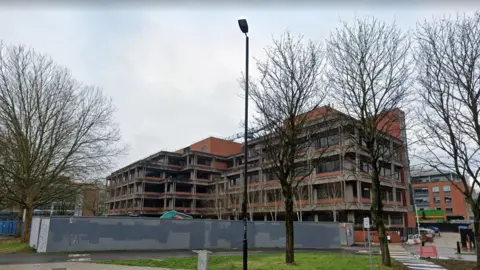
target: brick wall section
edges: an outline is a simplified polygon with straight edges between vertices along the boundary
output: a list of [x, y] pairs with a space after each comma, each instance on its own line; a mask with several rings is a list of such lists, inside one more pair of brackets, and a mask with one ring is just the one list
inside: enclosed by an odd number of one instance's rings
[[[354, 239], [356, 243], [363, 243], [367, 235], [367, 231], [355, 231], [354, 234]], [[387, 235], [391, 237], [390, 238], [391, 243], [401, 243], [401, 238], [399, 233], [395, 231], [386, 231]], [[376, 231], [370, 231], [372, 242], [373, 243], [379, 243], [379, 239], [378, 234]]]
[[393, 110], [388, 112], [384, 114], [384, 116], [380, 118], [377, 122], [377, 127], [378, 129], [386, 132], [400, 140], [402, 140], [401, 135], [401, 120], [404, 114], [401, 110], [397, 109]]

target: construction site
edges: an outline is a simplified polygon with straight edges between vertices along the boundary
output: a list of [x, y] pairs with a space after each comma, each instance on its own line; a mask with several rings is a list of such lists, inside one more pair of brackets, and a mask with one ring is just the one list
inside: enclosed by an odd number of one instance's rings
[[[233, 220], [241, 218], [244, 157], [242, 144], [234, 141], [244, 134], [223, 139], [212, 137], [207, 138], [177, 151], [161, 151], [131, 164], [114, 172], [107, 177], [109, 215], [159, 216], [166, 211], [173, 210], [185, 213], [196, 218], [227, 219]], [[358, 132], [339, 118], [331, 118], [327, 126], [318, 129], [304, 155], [298, 161], [298, 174], [302, 179], [295, 191], [294, 207], [297, 220], [310, 221], [332, 221], [361, 223], [363, 218], [370, 215], [372, 193], [371, 170], [368, 164], [368, 155], [360, 144], [352, 146], [351, 137]], [[386, 150], [392, 153], [392, 158], [381, 163], [381, 198], [384, 204], [385, 224], [391, 227], [402, 227], [406, 226], [409, 201], [407, 190], [407, 161], [405, 147], [405, 134], [401, 130], [402, 121], [399, 121], [397, 130], [384, 138], [383, 143]], [[263, 146], [261, 137], [251, 136], [248, 149], [248, 171], [247, 175], [248, 189], [248, 215], [251, 220], [268, 220], [279, 221], [284, 219], [282, 195], [279, 182], [275, 175], [265, 163], [261, 155]], [[395, 113], [404, 114], [400, 110]]]

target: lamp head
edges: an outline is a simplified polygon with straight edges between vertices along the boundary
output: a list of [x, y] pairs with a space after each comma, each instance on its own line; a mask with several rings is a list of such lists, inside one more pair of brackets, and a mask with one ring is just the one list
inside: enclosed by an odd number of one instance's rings
[[238, 23], [241, 31], [245, 34], [249, 33], [248, 32], [248, 25], [247, 21], [245, 17], [241, 17], [240, 19], [239, 17]]

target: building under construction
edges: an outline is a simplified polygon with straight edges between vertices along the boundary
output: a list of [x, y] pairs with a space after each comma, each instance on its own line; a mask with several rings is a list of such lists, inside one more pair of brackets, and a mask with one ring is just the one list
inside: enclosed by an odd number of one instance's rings
[[[109, 192], [109, 215], [136, 215], [159, 216], [164, 212], [170, 210], [180, 211], [196, 217], [209, 218], [236, 219], [240, 217], [242, 197], [244, 157], [241, 144], [228, 140], [211, 137], [174, 152], [161, 151], [118, 170], [107, 177], [107, 188]], [[296, 197], [294, 205], [298, 220], [324, 221], [331, 220], [360, 223], [364, 217], [369, 216], [372, 194], [371, 176], [369, 176], [368, 155], [361, 146], [351, 147], [350, 137], [357, 132], [337, 117], [334, 122], [329, 121], [329, 125], [317, 130], [313, 142], [307, 150], [304, 158], [298, 160], [299, 169], [306, 172], [296, 190]], [[409, 201], [407, 187], [408, 181], [406, 171], [407, 161], [404, 143], [406, 139], [402, 127], [404, 121], [400, 120], [394, 132], [384, 138], [384, 146], [392, 158], [381, 163], [381, 195], [384, 206], [385, 215], [384, 219], [387, 226], [405, 226]], [[283, 200], [280, 190], [280, 185], [274, 174], [261, 161], [262, 139], [253, 139], [249, 141], [248, 174], [248, 215], [253, 220], [283, 220]], [[314, 168], [306, 170], [307, 164], [315, 164]], [[403, 117], [403, 112], [396, 110], [397, 114]], [[323, 106], [319, 111], [326, 110]]]

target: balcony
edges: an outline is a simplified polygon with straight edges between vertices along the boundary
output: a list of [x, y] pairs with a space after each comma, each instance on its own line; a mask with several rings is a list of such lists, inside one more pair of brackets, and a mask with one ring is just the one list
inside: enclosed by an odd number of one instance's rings
[[178, 168], [179, 169], [184, 167], [184, 165], [175, 164], [167, 163], [167, 166], [173, 168]]
[[160, 177], [156, 177], [146, 176], [142, 178], [147, 181], [161, 182], [165, 182], [165, 179]]
[[215, 210], [215, 208], [204, 208], [186, 207], [162, 207], [164, 208], [159, 208], [161, 212], [165, 212], [168, 211], [173, 210], [185, 213], [213, 213]]
[[146, 197], [164, 197], [166, 193], [164, 192], [143, 192], [143, 196]]
[[203, 178], [196, 178], [196, 180], [191, 180], [194, 181], [206, 183], [212, 182], [212, 180]]

